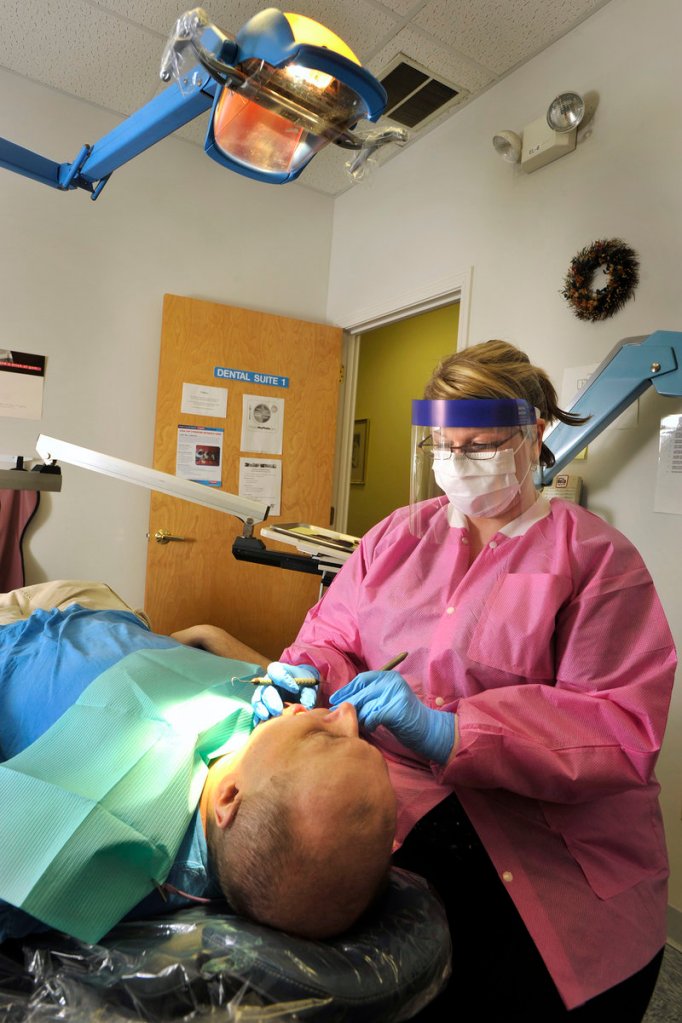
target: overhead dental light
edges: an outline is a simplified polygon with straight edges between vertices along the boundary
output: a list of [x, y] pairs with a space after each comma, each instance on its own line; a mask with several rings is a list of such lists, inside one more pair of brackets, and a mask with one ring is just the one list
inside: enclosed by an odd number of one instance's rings
[[408, 133], [396, 128], [360, 133], [355, 130], [361, 120], [376, 122], [387, 105], [385, 90], [337, 35], [311, 19], [270, 8], [252, 17], [233, 39], [212, 24], [202, 8], [196, 8], [180, 16], [162, 57], [161, 77], [170, 86], [92, 146], [85, 145], [73, 162], [59, 164], [5, 139], [0, 139], [0, 166], [61, 190], [84, 188], [96, 199], [114, 170], [212, 107], [204, 149], [213, 159], [232, 170], [257, 180], [279, 184], [294, 180], [320, 150], [331, 143], [366, 154], [389, 142], [404, 143]]

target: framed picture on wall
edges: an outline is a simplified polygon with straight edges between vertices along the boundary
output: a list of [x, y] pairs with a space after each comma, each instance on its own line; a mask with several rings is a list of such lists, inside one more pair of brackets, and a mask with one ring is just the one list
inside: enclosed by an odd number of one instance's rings
[[350, 484], [364, 484], [366, 481], [366, 469], [369, 423], [368, 419], [359, 419], [354, 422], [352, 441], [351, 470]]

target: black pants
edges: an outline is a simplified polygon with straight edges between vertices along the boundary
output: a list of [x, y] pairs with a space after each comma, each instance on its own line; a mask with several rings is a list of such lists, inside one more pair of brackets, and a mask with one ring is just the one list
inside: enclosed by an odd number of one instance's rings
[[422, 1023], [467, 1023], [485, 1019], [486, 1023], [545, 1023], [602, 1023], [613, 1018], [618, 1023], [640, 1023], [655, 986], [663, 954], [662, 949], [643, 970], [575, 1009], [567, 1011], [533, 941], [459, 801], [453, 794], [432, 810], [415, 827], [393, 858], [394, 864], [426, 877], [444, 902], [453, 938], [453, 973], [446, 990], [414, 1018]]

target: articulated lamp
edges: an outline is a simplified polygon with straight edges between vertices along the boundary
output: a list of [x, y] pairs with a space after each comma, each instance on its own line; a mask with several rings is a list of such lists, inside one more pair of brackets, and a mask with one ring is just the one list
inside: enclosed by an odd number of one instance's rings
[[330, 143], [367, 153], [389, 142], [403, 143], [408, 135], [401, 129], [390, 128], [359, 135], [354, 131], [359, 120], [376, 121], [386, 107], [386, 92], [339, 37], [311, 19], [270, 8], [252, 17], [233, 39], [211, 24], [201, 7], [185, 13], [177, 22], [162, 59], [161, 77], [170, 86], [93, 145], [85, 145], [72, 163], [59, 164], [7, 140], [0, 138], [0, 166], [61, 190], [84, 188], [95, 200], [115, 169], [212, 107], [204, 149], [210, 157], [230, 169], [257, 180], [278, 184], [294, 180], [320, 150]]
[[41, 434], [36, 443], [36, 450], [46, 466], [54, 468], [57, 461], [83, 468], [138, 486], [230, 514], [252, 525], [267, 518], [269, 508], [266, 503], [238, 496], [163, 472]]
[[[313, 554], [298, 554], [268, 549], [260, 538], [253, 535], [254, 526], [267, 519], [270, 508], [265, 502], [239, 496], [93, 450], [41, 434], [36, 441], [36, 451], [43, 460], [39, 473], [22, 471], [24, 485], [13, 484], [19, 470], [0, 470], [0, 488], [61, 490], [61, 472], [57, 462], [69, 464], [105, 475], [123, 482], [148, 489], [232, 515], [243, 522], [243, 533], [234, 539], [232, 552], [235, 559], [313, 574], [321, 577], [321, 585], [328, 585], [349, 553], [342, 556], [323, 550]], [[176, 538], [163, 531], [158, 531], [153, 538], [163, 544]], [[33, 486], [33, 478], [51, 481], [49, 486]], [[342, 536], [323, 529], [330, 536]], [[317, 535], [318, 527], [312, 531]]]

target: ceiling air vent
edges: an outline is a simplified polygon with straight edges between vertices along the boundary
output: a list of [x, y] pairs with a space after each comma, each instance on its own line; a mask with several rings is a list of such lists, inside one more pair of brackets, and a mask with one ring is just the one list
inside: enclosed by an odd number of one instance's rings
[[404, 54], [400, 54], [396, 62], [380, 80], [388, 95], [388, 101], [384, 115], [396, 122], [407, 127], [413, 128], [424, 125], [427, 120], [442, 112], [457, 99], [462, 97], [460, 91], [407, 58]]

